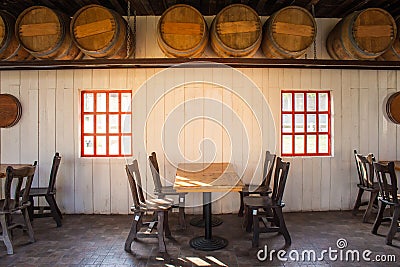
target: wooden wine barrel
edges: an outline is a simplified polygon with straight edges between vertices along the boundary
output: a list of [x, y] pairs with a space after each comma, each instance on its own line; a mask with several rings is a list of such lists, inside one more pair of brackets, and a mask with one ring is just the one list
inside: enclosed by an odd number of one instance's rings
[[160, 49], [169, 57], [199, 57], [203, 54], [208, 42], [208, 28], [203, 16], [198, 10], [188, 5], [182, 4], [178, 4], [167, 9], [162, 15], [158, 23], [157, 30], [157, 39]]
[[354, 12], [341, 20], [333, 29], [329, 34], [326, 43], [327, 50], [329, 54], [333, 59], [350, 60], [365, 59], [370, 60], [376, 58], [385, 52], [392, 44], [397, 33], [397, 28], [394, 20], [390, 14], [385, 10], [377, 8], [369, 8], [361, 11]]
[[11, 127], [15, 125], [20, 120], [22, 113], [22, 108], [21, 104], [18, 99], [14, 96], [9, 94], [0, 94], [0, 127], [3, 128]]
[[74, 41], [81, 50], [88, 56], [96, 58], [127, 58], [133, 53], [132, 41], [134, 37], [132, 33], [130, 33], [130, 50], [128, 55], [127, 52], [127, 35], [128, 27], [126, 22], [117, 12], [98, 5], [87, 5], [78, 10], [74, 15], [71, 22], [71, 30]]
[[397, 28], [397, 34], [395, 39], [393, 43], [388, 50], [381, 55], [379, 59], [383, 60], [394, 61], [400, 61], [400, 16], [399, 16], [395, 19]]
[[261, 46], [264, 55], [269, 58], [297, 58], [304, 54], [309, 46], [312, 45], [316, 37], [317, 28], [315, 20], [311, 14], [306, 9], [295, 6], [288, 6], [272, 14], [265, 23], [263, 30], [264, 35]]
[[259, 16], [253, 9], [248, 6], [240, 4], [234, 4], [226, 7], [219, 12], [214, 19], [211, 26], [210, 37], [211, 35], [211, 46], [218, 56], [223, 57], [251, 57], [256, 53], [261, 43], [262, 35], [261, 22]]
[[389, 97], [386, 103], [386, 112], [388, 116], [389, 119], [393, 122], [397, 124], [400, 124], [400, 92], [396, 92]]
[[18, 16], [15, 27], [16, 35], [19, 41], [25, 49], [29, 51], [34, 57], [42, 59], [70, 60], [80, 58], [82, 55], [78, 47], [73, 42], [69, 30], [70, 19], [67, 15], [44, 6], [34, 6], [25, 10]]
[[22, 46], [18, 41], [15, 35], [14, 26], [15, 28], [15, 17], [9, 13], [5, 11], [0, 10], [0, 59], [10, 61], [18, 61], [25, 60], [33, 58], [29, 52], [25, 50]]

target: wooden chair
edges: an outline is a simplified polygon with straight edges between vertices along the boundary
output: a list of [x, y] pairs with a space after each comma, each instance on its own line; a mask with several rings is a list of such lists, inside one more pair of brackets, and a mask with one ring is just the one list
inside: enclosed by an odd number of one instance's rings
[[246, 184], [243, 189], [242, 191], [239, 191], [240, 197], [240, 208], [238, 214], [239, 218], [243, 216], [244, 207], [243, 198], [250, 195], [251, 194], [257, 194], [262, 196], [266, 196], [271, 193], [270, 185], [273, 169], [276, 156], [275, 154], [272, 154], [268, 151], [266, 151], [266, 154], [264, 162], [263, 171], [263, 178], [259, 186], [256, 185]]
[[[245, 213], [247, 218], [246, 231], [251, 233], [251, 228], [253, 228], [253, 232], [252, 247], [259, 247], [259, 234], [264, 233], [277, 232], [282, 234], [285, 239], [285, 246], [287, 247], [291, 245], [291, 238], [285, 223], [282, 209], [285, 205], [282, 199], [289, 170], [290, 162], [283, 162], [281, 158], [278, 156], [274, 176], [274, 182], [273, 191], [271, 196], [250, 196], [244, 197]], [[272, 210], [272, 215], [270, 215], [268, 211], [267, 213], [260, 211], [260, 209], [268, 210]], [[260, 228], [260, 221], [264, 225]]]
[[[355, 159], [359, 181], [357, 185], [359, 189], [358, 194], [353, 210], [353, 215], [356, 215], [361, 205], [367, 205], [363, 218], [363, 222], [367, 222], [371, 215], [374, 203], [377, 203], [377, 199], [379, 191], [379, 186], [378, 182], [375, 182], [374, 179], [375, 174], [374, 171], [373, 163], [375, 160], [373, 154], [369, 154], [367, 157], [360, 154], [359, 155], [355, 149], [354, 152]], [[362, 202], [362, 196], [365, 191], [370, 193], [370, 199], [366, 202]]]
[[154, 184], [155, 188], [154, 193], [159, 198], [164, 198], [167, 196], [178, 196], [178, 203], [174, 203], [172, 207], [179, 209], [178, 214], [178, 220], [179, 224], [182, 229], [186, 229], [185, 212], [185, 196], [187, 193], [178, 192], [171, 186], [163, 186], [161, 182], [158, 162], [157, 161], [156, 153], [153, 151], [149, 157], [149, 163], [152, 174]]
[[[0, 220], [2, 231], [1, 241], [3, 241], [7, 249], [7, 254], [13, 254], [13, 247], [11, 237], [11, 230], [19, 227], [28, 232], [30, 242], [35, 242], [34, 235], [29, 216], [28, 208], [31, 204], [29, 200], [29, 193], [35, 172], [37, 162], [35, 162], [33, 166], [29, 166], [16, 169], [10, 166], [7, 167], [6, 174], [6, 178], [4, 186], [4, 190], [5, 198], [0, 200]], [[13, 223], [12, 215], [21, 211], [24, 219], [24, 224], [19, 224]], [[20, 195], [21, 187], [24, 193]]]
[[391, 225], [388, 233], [386, 237], [386, 245], [392, 245], [392, 240], [396, 233], [400, 231], [399, 223], [398, 221], [400, 217], [400, 203], [399, 201], [400, 195], [398, 194], [397, 179], [395, 171], [394, 162], [389, 162], [387, 165], [378, 163], [373, 163], [375, 170], [380, 189], [380, 193], [378, 198], [379, 202], [379, 208], [377, 217], [373, 226], [372, 233], [376, 235], [378, 230], [383, 220], [383, 216], [386, 206], [393, 208], [393, 213], [391, 218]]
[[[166, 199], [157, 199], [145, 200], [142, 188], [140, 172], [139, 171], [137, 160], [134, 160], [133, 163], [125, 167], [134, 203], [131, 209], [134, 213], [134, 217], [129, 234], [125, 243], [125, 251], [131, 252], [131, 243], [138, 238], [158, 238], [159, 248], [159, 252], [166, 252], [166, 248], [164, 239], [164, 235], [170, 238], [171, 234], [168, 223], [168, 212], [172, 207], [172, 202]], [[157, 216], [154, 221], [145, 222], [143, 217], [146, 212], [153, 212], [157, 214]], [[155, 226], [157, 226], [157, 230], [154, 230]]]
[[[57, 227], [62, 226], [62, 215], [60, 209], [59, 209], [55, 199], [56, 189], [55, 187], [57, 175], [61, 159], [61, 157], [57, 151], [54, 156], [51, 169], [49, 183], [47, 187], [32, 187], [29, 196], [31, 202], [31, 206], [29, 210], [31, 219], [36, 218], [48, 217], [52, 217], [56, 221]], [[47, 206], [41, 206], [35, 205], [34, 201], [34, 197], [44, 197], [49, 205]], [[50, 212], [43, 212], [46, 210], [50, 210]], [[36, 210], [38, 213], [33, 212]]]

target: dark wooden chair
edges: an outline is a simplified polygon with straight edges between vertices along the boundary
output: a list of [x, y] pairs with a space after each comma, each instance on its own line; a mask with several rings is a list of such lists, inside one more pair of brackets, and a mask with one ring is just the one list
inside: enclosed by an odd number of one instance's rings
[[[31, 188], [29, 196], [31, 202], [31, 206], [29, 210], [31, 219], [36, 218], [49, 217], [53, 217], [58, 227], [62, 226], [62, 215], [60, 209], [59, 209], [55, 199], [56, 189], [55, 187], [57, 175], [61, 159], [61, 157], [57, 151], [54, 156], [51, 169], [49, 183], [47, 187], [35, 187]], [[34, 197], [44, 197], [49, 205], [47, 206], [43, 206], [35, 205]], [[39, 213], [35, 213], [36, 210]]]
[[[13, 254], [13, 247], [11, 237], [11, 231], [16, 228], [21, 228], [28, 232], [30, 242], [35, 242], [34, 235], [29, 216], [28, 208], [31, 204], [29, 200], [29, 194], [37, 163], [35, 162], [33, 166], [29, 166], [16, 169], [10, 166], [7, 167], [6, 174], [6, 178], [4, 186], [4, 192], [5, 198], [0, 200], [0, 220], [2, 231], [1, 241], [3, 241], [7, 249], [7, 254]], [[23, 224], [18, 224], [13, 222], [12, 215], [21, 212], [23, 216], [24, 222]], [[24, 193], [20, 195], [21, 188]]]
[[174, 203], [172, 207], [174, 208], [178, 208], [178, 220], [179, 224], [182, 229], [186, 229], [185, 212], [185, 196], [187, 193], [178, 192], [171, 186], [163, 186], [161, 181], [158, 162], [157, 161], [156, 153], [153, 151], [149, 157], [149, 163], [152, 174], [154, 184], [155, 188], [154, 191], [155, 195], [159, 198], [164, 198], [167, 196], [178, 196], [178, 203]]
[[393, 211], [391, 219], [391, 224], [388, 233], [386, 237], [386, 245], [392, 245], [392, 240], [396, 233], [400, 231], [399, 223], [400, 213], [400, 203], [399, 201], [400, 195], [398, 194], [397, 179], [395, 171], [394, 162], [390, 162], [387, 164], [373, 163], [375, 169], [376, 175], [379, 185], [380, 191], [378, 199], [379, 201], [379, 208], [377, 217], [373, 226], [372, 233], [376, 235], [378, 230], [383, 220], [383, 216], [386, 206], [393, 208]]
[[[266, 233], [277, 232], [283, 235], [285, 239], [285, 246], [287, 247], [291, 245], [291, 238], [285, 223], [282, 209], [286, 204], [282, 201], [290, 164], [289, 162], [283, 162], [281, 158], [278, 156], [274, 176], [274, 182], [272, 196], [250, 196], [244, 197], [245, 215], [247, 219], [246, 228], [246, 232], [251, 232], [251, 228], [253, 228], [253, 232], [252, 247], [259, 247], [259, 237], [260, 233]], [[262, 209], [267, 211], [272, 210], [272, 214], [260, 210]], [[260, 223], [262, 223], [262, 227], [260, 227]]]
[[[359, 155], [355, 149], [354, 152], [355, 159], [359, 181], [357, 185], [359, 189], [358, 194], [353, 210], [353, 214], [356, 215], [360, 207], [360, 206], [367, 205], [363, 218], [363, 222], [367, 222], [371, 215], [373, 208], [374, 204], [377, 204], [377, 199], [379, 191], [379, 186], [378, 182], [374, 181], [374, 176], [375, 176], [373, 164], [375, 160], [373, 154], [369, 154], [368, 156], [364, 156], [360, 154]], [[370, 199], [366, 202], [362, 202], [362, 196], [365, 191], [370, 193]]]
[[[131, 243], [138, 238], [158, 238], [159, 248], [159, 252], [165, 253], [166, 250], [164, 235], [170, 238], [171, 234], [168, 223], [168, 212], [172, 207], [172, 202], [166, 199], [157, 199], [145, 200], [142, 188], [140, 172], [139, 171], [137, 160], [134, 160], [133, 163], [125, 167], [134, 203], [131, 209], [134, 214], [134, 217], [129, 234], [125, 243], [125, 251], [131, 252]], [[152, 212], [158, 215], [151, 221], [145, 222], [143, 217], [146, 212]]]
[[247, 184], [244, 186], [242, 191], [239, 191], [240, 197], [240, 208], [238, 214], [239, 218], [243, 216], [244, 207], [243, 198], [250, 195], [251, 194], [257, 194], [262, 196], [266, 196], [271, 193], [270, 184], [273, 171], [274, 164], [276, 156], [275, 154], [271, 154], [268, 150], [266, 152], [263, 169], [263, 178], [260, 184], [261, 185], [255, 185]]

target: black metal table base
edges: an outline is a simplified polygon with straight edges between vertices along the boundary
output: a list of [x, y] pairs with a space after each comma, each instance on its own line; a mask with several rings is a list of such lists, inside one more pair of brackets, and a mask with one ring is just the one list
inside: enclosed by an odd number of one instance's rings
[[[205, 219], [202, 217], [204, 216], [197, 216], [190, 220], [190, 225], [198, 227], [200, 227], [204, 228], [205, 224]], [[211, 219], [211, 226], [214, 227], [221, 225], [223, 222], [223, 220], [221, 218], [213, 216]]]
[[202, 236], [191, 239], [189, 243], [191, 247], [198, 250], [209, 251], [211, 251], [221, 249], [227, 246], [229, 242], [225, 239], [217, 236], [212, 236], [212, 238], [211, 239], [207, 239], [203, 236]]

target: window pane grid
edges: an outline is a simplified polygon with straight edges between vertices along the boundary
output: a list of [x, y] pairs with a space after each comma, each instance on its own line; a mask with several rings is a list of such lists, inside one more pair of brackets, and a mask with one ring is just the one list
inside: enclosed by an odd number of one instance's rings
[[[282, 97], [281, 102], [282, 106], [281, 111], [281, 151], [283, 156], [327, 156], [331, 155], [331, 142], [330, 93], [329, 91], [299, 91], [282, 91], [281, 95]], [[320, 106], [320, 99], [323, 99], [324, 103]], [[288, 107], [287, 103], [291, 103], [291, 111]], [[288, 122], [288, 118], [291, 118], [291, 126]], [[308, 100], [313, 101], [308, 104]]]
[[[132, 155], [131, 151], [132, 133], [132, 127], [131, 123], [126, 127], [122, 126], [124, 117], [132, 119], [131, 107], [124, 108], [122, 100], [122, 95], [126, 98], [131, 97], [131, 92], [126, 90], [112, 90], [108, 91], [95, 90], [91, 91], [81, 91], [81, 110], [82, 114], [81, 121], [81, 157], [118, 157]], [[86, 119], [86, 124], [84, 118], [88, 117], [89, 114], [94, 119]], [[114, 124], [110, 124], [110, 118], [114, 118]], [[93, 125], [84, 127], [89, 121]], [[91, 103], [86, 103], [88, 98]], [[127, 99], [123, 103], [128, 104]], [[125, 149], [124, 146], [130, 146]], [[109, 100], [112, 96], [112, 101]]]

